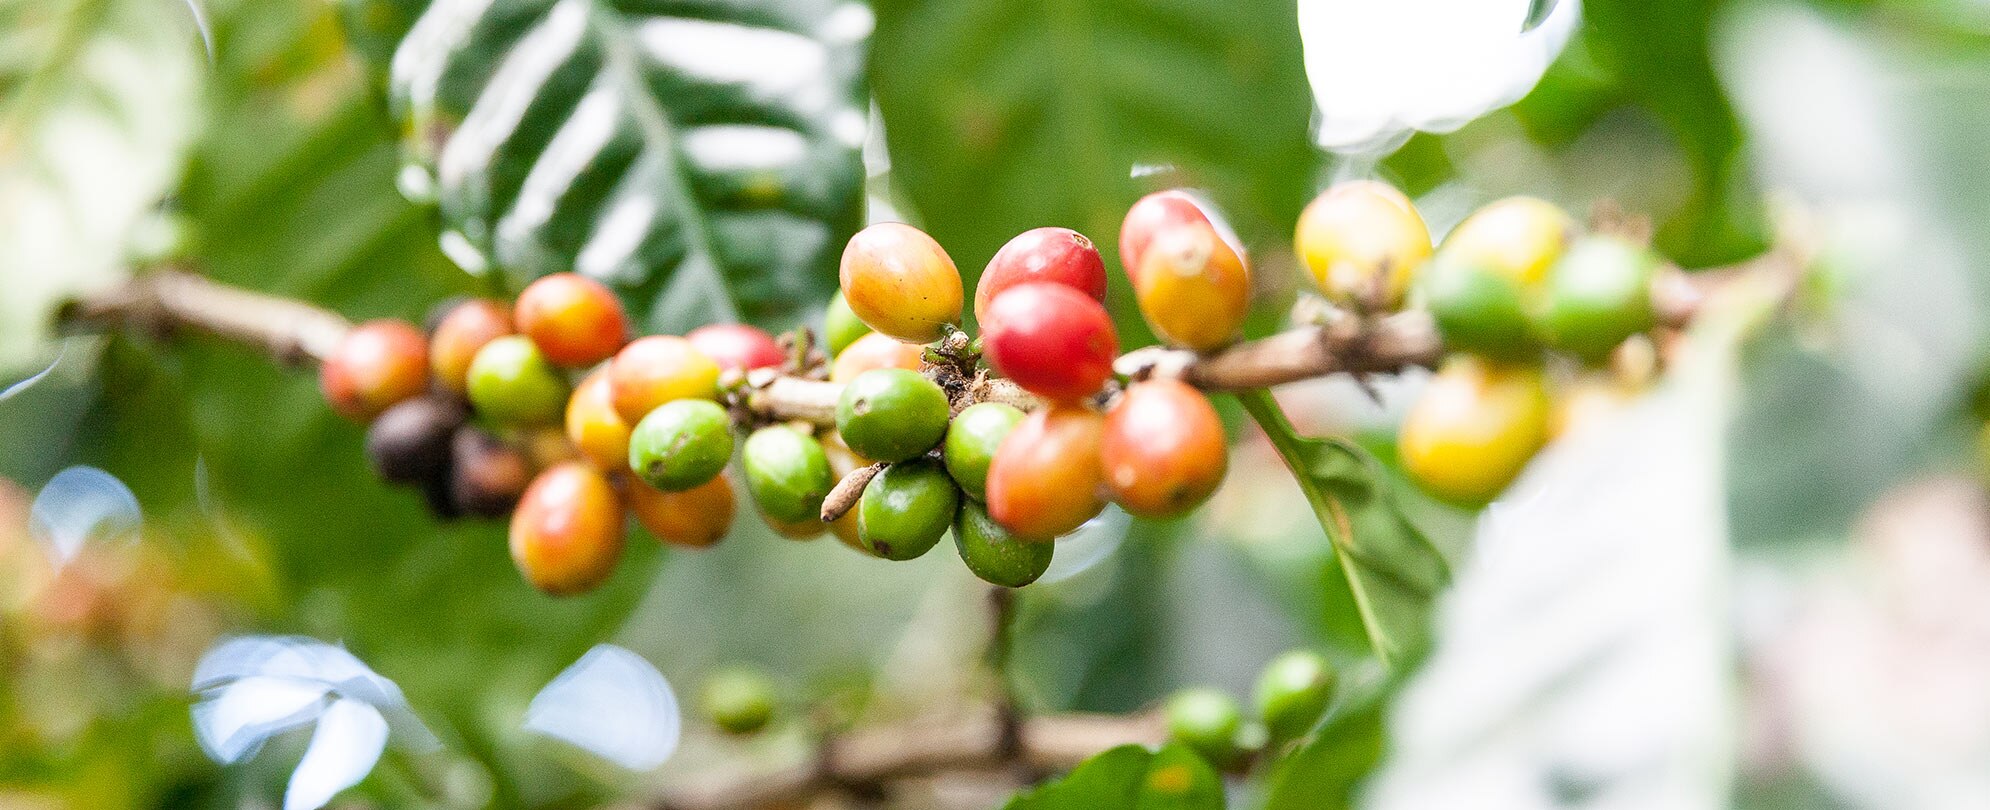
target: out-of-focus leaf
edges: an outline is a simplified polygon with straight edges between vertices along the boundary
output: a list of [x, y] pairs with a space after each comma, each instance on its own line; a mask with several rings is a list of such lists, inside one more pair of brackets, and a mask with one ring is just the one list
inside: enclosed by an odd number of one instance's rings
[[384, 69], [410, 164], [398, 175], [404, 191], [437, 201], [446, 227], [441, 243], [454, 260], [476, 274], [499, 268], [513, 287], [550, 272], [578, 271], [615, 285], [655, 330], [679, 331], [709, 321], [749, 320], [770, 326], [809, 315], [835, 289], [835, 258], [860, 218], [863, 173], [858, 151], [866, 129], [861, 47], [873, 21], [867, 7], [848, 0], [682, 4], [609, 3], [598, 0], [347, 0], [347, 20], [370, 53], [405, 26]]
[[1342, 440], [1300, 437], [1268, 392], [1254, 390], [1236, 396], [1263, 429], [1300, 484], [1332, 544], [1374, 654], [1386, 664], [1396, 664], [1416, 654], [1425, 643], [1432, 605], [1450, 578], [1447, 561], [1415, 525], [1406, 519], [1394, 499], [1390, 478], [1363, 449]]
[[1384, 745], [1384, 711], [1386, 706], [1379, 692], [1370, 698], [1337, 711], [1273, 765], [1263, 810], [1338, 810], [1354, 806], [1357, 787], [1381, 761]]
[[1693, 194], [1672, 211], [1665, 212], [1654, 242], [1668, 257], [1688, 268], [1731, 263], [1760, 253], [1769, 247], [1770, 230], [1760, 189], [1755, 185], [1747, 158], [1745, 134], [1711, 61], [1710, 31], [1722, 0], [1655, 3], [1644, 0], [1589, 0], [1583, 4], [1588, 55], [1609, 71], [1623, 97], [1647, 110], [1666, 126], [1693, 170]]
[[1065, 776], [1018, 795], [1005, 805], [1005, 810], [1221, 810], [1225, 805], [1222, 781], [1199, 755], [1180, 745], [1170, 744], [1153, 753], [1137, 745], [1121, 746], [1096, 755]]
[[1510, 810], [1615, 807], [1713, 808], [1725, 806], [1729, 789], [1731, 640], [1726, 601], [1729, 563], [1722, 466], [1722, 436], [1731, 406], [1735, 345], [1776, 299], [1772, 292], [1750, 289], [1707, 311], [1689, 360], [1658, 391], [1626, 412], [1550, 447], [1482, 520], [1474, 559], [1446, 600], [1429, 661], [1408, 685], [1390, 715], [1388, 758], [1369, 793], [1371, 808], [1498, 807]]
[[[1218, 0], [1184, 0], [1161, 4], [1090, 0], [1037, 4], [989, 3], [982, 0], [881, 0], [870, 74], [890, 145], [892, 177], [917, 207], [925, 226], [947, 248], [972, 287], [985, 263], [1006, 240], [1029, 228], [1051, 225], [1075, 228], [1093, 238], [1112, 265], [1121, 221], [1128, 206], [1145, 191], [1168, 185], [1201, 186], [1227, 211], [1247, 246], [1284, 250], [1320, 162], [1307, 134], [1311, 105], [1302, 69], [1295, 8], [1291, 2], [1235, 3]], [[1128, 285], [1114, 283], [1111, 303], [1123, 327], [1142, 334]]]
[[1557, 7], [1559, 0], [1530, 0], [1526, 17], [1522, 26], [1522, 32], [1530, 31], [1542, 24]]

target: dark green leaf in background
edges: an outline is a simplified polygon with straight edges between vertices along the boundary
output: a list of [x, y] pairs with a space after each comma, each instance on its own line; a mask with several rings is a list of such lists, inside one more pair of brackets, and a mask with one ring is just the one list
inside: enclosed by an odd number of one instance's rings
[[835, 289], [835, 258], [861, 218], [863, 169], [858, 151], [866, 129], [862, 44], [873, 19], [861, 4], [842, 0], [707, 2], [568, 0], [436, 0], [432, 3], [346, 0], [346, 17], [362, 47], [385, 63], [391, 105], [402, 127], [409, 164], [398, 176], [404, 192], [439, 203], [445, 251], [472, 272], [501, 272], [512, 287], [549, 272], [578, 271], [615, 284], [655, 331], [679, 331], [704, 322], [746, 320], [773, 328], [808, 315]]

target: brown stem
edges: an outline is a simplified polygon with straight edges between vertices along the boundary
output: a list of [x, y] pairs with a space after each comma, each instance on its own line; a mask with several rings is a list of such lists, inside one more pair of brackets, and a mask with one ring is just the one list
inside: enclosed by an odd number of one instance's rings
[[1013, 749], [1005, 742], [1004, 723], [998, 711], [986, 710], [964, 718], [925, 720], [899, 725], [874, 727], [829, 739], [824, 759], [769, 771], [721, 774], [670, 790], [652, 804], [661, 810], [742, 810], [795, 804], [833, 791], [870, 792], [901, 779], [947, 772], [990, 770], [1018, 764], [1045, 771], [1065, 771], [1099, 752], [1125, 744], [1159, 745], [1166, 738], [1162, 718], [1152, 713], [1121, 716], [1084, 714], [1048, 715], [1022, 720], [1017, 727]]
[[294, 365], [320, 361], [331, 352], [352, 325], [343, 317], [310, 304], [221, 284], [184, 271], [163, 270], [141, 275], [91, 297], [69, 303], [58, 313], [57, 326], [64, 333], [97, 332], [125, 329], [163, 335], [186, 329], [258, 347], [283, 364]]

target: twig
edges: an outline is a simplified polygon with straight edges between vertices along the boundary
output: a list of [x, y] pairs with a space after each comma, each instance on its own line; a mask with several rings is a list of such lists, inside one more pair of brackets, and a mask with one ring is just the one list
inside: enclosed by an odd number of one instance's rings
[[863, 492], [872, 479], [882, 472], [887, 465], [881, 462], [856, 468], [839, 480], [825, 498], [820, 511], [820, 518], [825, 522], [833, 522], [842, 517], [857, 504]]
[[346, 319], [330, 311], [302, 302], [224, 285], [184, 271], [162, 270], [139, 276], [96, 295], [68, 304], [58, 312], [57, 325], [62, 333], [99, 332], [123, 328], [163, 336], [184, 329], [259, 347], [283, 364], [294, 365], [320, 361], [330, 353], [352, 326]]

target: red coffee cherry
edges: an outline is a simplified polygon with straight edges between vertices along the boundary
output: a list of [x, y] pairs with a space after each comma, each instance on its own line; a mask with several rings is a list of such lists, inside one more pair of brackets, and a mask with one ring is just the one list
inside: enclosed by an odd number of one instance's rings
[[515, 564], [530, 583], [550, 595], [570, 595], [592, 590], [608, 578], [620, 557], [624, 536], [624, 513], [619, 499], [605, 474], [581, 462], [568, 462], [543, 471], [527, 488], [513, 515], [509, 533], [509, 547]]
[[1109, 315], [1099, 302], [1065, 285], [1043, 282], [1016, 285], [999, 295], [989, 308], [983, 336], [984, 355], [997, 370], [1031, 392], [1052, 400], [1076, 400], [1096, 394], [1111, 375], [1119, 344]]
[[469, 299], [451, 308], [438, 320], [429, 340], [430, 370], [438, 386], [459, 395], [465, 394], [469, 367], [479, 349], [492, 340], [515, 333], [510, 308], [504, 303], [488, 299]]
[[1131, 279], [1137, 283], [1140, 269], [1146, 249], [1157, 233], [1175, 229], [1185, 224], [1208, 221], [1200, 201], [1191, 193], [1178, 188], [1147, 194], [1129, 208], [1120, 232], [1120, 261]]
[[976, 320], [985, 322], [988, 307], [994, 298], [1011, 287], [1030, 282], [1048, 282], [1066, 285], [1102, 303], [1107, 293], [1107, 274], [1098, 250], [1090, 239], [1068, 228], [1040, 227], [1020, 234], [1005, 244], [989, 262], [978, 282], [975, 299]]
[[358, 325], [347, 333], [320, 366], [321, 389], [329, 405], [341, 415], [358, 422], [370, 421], [391, 405], [420, 394], [428, 385], [427, 339], [413, 325], [397, 320], [375, 320]]
[[1206, 397], [1193, 387], [1173, 378], [1156, 378], [1130, 385], [1106, 416], [1101, 448], [1104, 479], [1114, 501], [1136, 516], [1163, 518], [1183, 514], [1206, 500], [1223, 480], [1227, 464], [1227, 446], [1220, 418]]
[[947, 325], [959, 322], [963, 297], [962, 282], [955, 264], [938, 243], [922, 231], [904, 223], [886, 222], [869, 226], [851, 237], [840, 260], [839, 278], [846, 302], [859, 318], [872, 329], [910, 343], [926, 343], [939, 339]]
[[630, 324], [622, 303], [610, 289], [595, 280], [572, 273], [560, 273], [543, 277], [529, 285], [520, 293], [516, 305], [516, 320], [519, 330], [533, 340], [554, 364], [571, 367], [583, 367], [611, 357], [628, 341]]
[[684, 336], [693, 346], [710, 358], [722, 369], [732, 369], [742, 371], [759, 368], [780, 367], [788, 358], [773, 336], [754, 326], [743, 324], [711, 324], [693, 330]]
[[692, 398], [717, 399], [719, 366], [684, 338], [673, 336], [649, 336], [634, 341], [617, 353], [609, 366], [610, 385], [616, 410], [629, 425], [636, 424], [653, 409], [673, 400]]
[[1101, 446], [1105, 418], [1095, 411], [1078, 404], [1058, 404], [1035, 411], [1007, 435], [991, 463], [986, 481], [986, 504], [990, 516], [1011, 532], [1030, 541], [1047, 541], [1072, 531], [1102, 511]]

